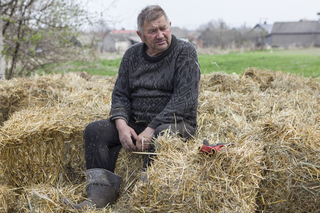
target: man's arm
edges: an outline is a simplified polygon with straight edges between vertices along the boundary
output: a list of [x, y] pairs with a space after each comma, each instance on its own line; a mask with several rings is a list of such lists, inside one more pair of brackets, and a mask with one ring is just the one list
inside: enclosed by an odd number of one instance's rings
[[110, 118], [111, 120], [115, 120], [119, 118], [120, 117], [122, 118], [128, 122], [131, 114], [131, 95], [132, 91], [130, 87], [129, 78], [129, 74], [128, 70], [130, 65], [129, 59], [130, 57], [130, 53], [131, 52], [127, 51], [122, 59], [119, 69], [118, 76], [113, 90], [112, 97], [112, 104], [110, 114]]

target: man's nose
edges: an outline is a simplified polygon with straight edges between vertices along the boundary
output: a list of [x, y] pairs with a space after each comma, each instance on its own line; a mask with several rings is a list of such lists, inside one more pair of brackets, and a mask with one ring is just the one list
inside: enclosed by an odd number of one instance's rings
[[157, 33], [156, 38], [159, 39], [163, 38], [164, 36], [162, 31], [160, 30], [158, 30]]

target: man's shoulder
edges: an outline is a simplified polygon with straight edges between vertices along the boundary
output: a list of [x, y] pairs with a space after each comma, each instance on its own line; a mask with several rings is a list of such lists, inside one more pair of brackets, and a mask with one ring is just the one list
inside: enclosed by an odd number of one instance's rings
[[181, 45], [186, 46], [191, 48], [195, 48], [193, 47], [195, 46], [188, 41], [184, 39], [177, 39], [177, 45]]
[[141, 50], [143, 46], [143, 42], [139, 42], [139, 43], [134, 44], [126, 50], [125, 54], [124, 55], [125, 58], [127, 56], [130, 57], [134, 54], [138, 54]]
[[187, 41], [179, 39], [177, 39], [177, 44], [175, 50], [175, 54], [180, 58], [186, 58], [193, 59], [197, 60], [197, 52], [195, 46], [191, 43]]

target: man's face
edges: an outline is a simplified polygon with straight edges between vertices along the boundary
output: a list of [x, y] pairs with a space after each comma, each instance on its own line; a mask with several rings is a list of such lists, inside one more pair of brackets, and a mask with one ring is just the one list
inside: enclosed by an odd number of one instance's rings
[[171, 22], [168, 24], [166, 19], [165, 16], [161, 16], [161, 17], [153, 21], [148, 22], [144, 21], [143, 33], [143, 37], [140, 32], [137, 32], [141, 40], [146, 44], [148, 48], [147, 50], [147, 54], [153, 57], [156, 56], [160, 55], [162, 53], [166, 50], [167, 50], [171, 43], [171, 35], [170, 28]]

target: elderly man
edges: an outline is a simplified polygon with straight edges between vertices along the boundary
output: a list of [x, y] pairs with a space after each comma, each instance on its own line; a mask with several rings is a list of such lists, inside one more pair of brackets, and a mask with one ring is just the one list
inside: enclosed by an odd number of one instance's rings
[[[123, 57], [120, 65], [119, 72], [112, 96], [112, 105], [109, 119], [90, 123], [85, 130], [85, 155], [87, 170], [87, 194], [88, 200], [78, 205], [74, 204], [69, 200], [66, 201], [75, 208], [80, 209], [93, 204], [98, 208], [114, 203], [118, 196], [121, 177], [113, 173], [115, 168], [117, 157], [121, 147], [131, 151], [145, 151], [154, 152], [153, 143], [162, 131], [168, 129], [185, 138], [191, 137], [195, 132], [197, 121], [198, 91], [200, 76], [200, 70], [196, 51], [192, 44], [178, 39], [170, 32], [171, 23], [161, 7], [153, 5], [143, 9], [138, 17], [138, 34], [142, 42], [133, 46], [127, 50]], [[145, 159], [143, 167], [144, 171], [150, 165], [151, 159], [149, 154]]]

